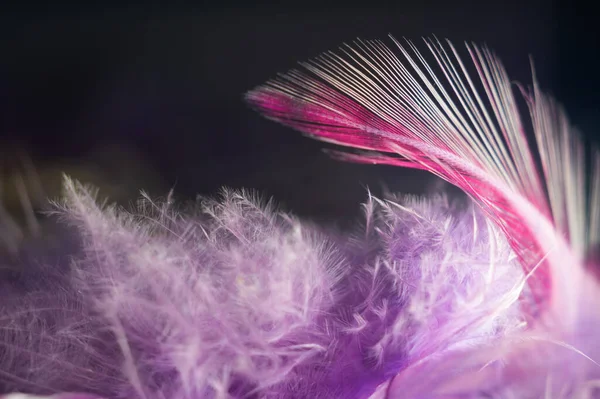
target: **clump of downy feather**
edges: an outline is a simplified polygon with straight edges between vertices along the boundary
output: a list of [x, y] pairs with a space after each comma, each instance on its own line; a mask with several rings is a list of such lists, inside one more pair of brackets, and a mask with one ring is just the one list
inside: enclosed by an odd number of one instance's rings
[[[28, 189], [21, 176], [17, 176], [17, 189], [26, 223], [20, 223], [7, 208], [3, 207], [3, 198], [0, 197], [0, 235], [4, 244], [0, 249], [0, 393], [18, 391], [43, 394], [65, 391], [101, 392], [119, 378], [119, 365], [112, 360], [119, 358], [118, 346], [114, 345], [103, 319], [91, 311], [87, 298], [79, 288], [73, 278], [70, 257], [81, 255], [81, 241], [79, 231], [61, 223], [54, 217], [39, 217], [34, 210], [34, 204], [47, 209], [51, 204], [41, 204], [35, 193]], [[36, 188], [35, 176], [27, 182]]]
[[241, 192], [224, 191], [220, 202], [208, 200], [202, 202], [199, 212], [180, 215], [170, 208], [168, 200], [162, 204], [146, 201], [139, 213], [131, 214], [97, 206], [92, 195], [72, 181], [67, 186], [66, 216], [79, 227], [83, 237], [86, 257], [78, 262], [76, 273], [94, 307], [105, 319], [121, 349], [123, 360], [121, 367], [127, 382], [118, 392], [121, 397], [157, 397], [206, 398], [246, 397], [282, 382], [294, 367], [326, 349], [327, 342], [321, 332], [313, 328], [335, 302], [336, 294], [334, 287], [342, 274], [338, 257], [324, 238], [319, 237], [310, 227], [304, 227], [290, 217], [275, 212], [270, 205], [263, 207]]
[[10, 389], [36, 393], [83, 391], [116, 398], [241, 398], [248, 397], [303, 398], [367, 398], [377, 387], [411, 365], [443, 353], [484, 341], [489, 343], [509, 332], [521, 329], [522, 319], [517, 301], [505, 303], [503, 293], [519, 285], [524, 277], [506, 240], [472, 205], [452, 203], [443, 195], [429, 200], [410, 197], [385, 200], [370, 199], [366, 206], [365, 228], [352, 238], [329, 237], [243, 192], [224, 191], [220, 200], [204, 200], [199, 207], [179, 214], [168, 199], [162, 202], [143, 200], [137, 213], [98, 205], [93, 192], [67, 179], [65, 201], [60, 215], [78, 231], [84, 246], [71, 267], [55, 284], [47, 285], [52, 274], [41, 265], [31, 267], [41, 274], [42, 295], [39, 301], [19, 302], [24, 318], [10, 316], [14, 308], [4, 311], [0, 347], [12, 354], [2, 358], [0, 370], [13, 382]]

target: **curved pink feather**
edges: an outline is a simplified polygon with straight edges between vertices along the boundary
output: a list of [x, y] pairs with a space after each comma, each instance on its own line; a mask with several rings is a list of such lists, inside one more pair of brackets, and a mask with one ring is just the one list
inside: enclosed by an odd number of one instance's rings
[[[577, 311], [573, 306], [578, 284], [582, 277], [582, 248], [589, 244], [581, 230], [587, 231], [600, 217], [592, 215], [592, 221], [581, 220], [578, 213], [563, 209], [577, 207], [592, 208], [594, 200], [586, 201], [586, 194], [565, 192], [578, 188], [572, 183], [581, 179], [582, 169], [571, 165], [582, 144], [569, 146], [569, 140], [579, 143], [561, 109], [541, 94], [535, 83], [533, 93], [527, 97], [536, 144], [531, 148], [508, 77], [500, 62], [489, 50], [466, 45], [479, 78], [479, 85], [475, 84], [453, 46], [449, 42], [447, 50], [438, 40], [425, 40], [434, 62], [430, 64], [411, 42], [407, 42], [408, 49], [393, 39], [402, 59], [380, 41], [360, 41], [340, 49], [341, 55], [329, 52], [303, 65], [307, 71], [293, 70], [247, 93], [247, 100], [265, 116], [321, 140], [375, 152], [364, 154], [335, 154], [339, 158], [355, 162], [393, 165], [428, 170], [462, 189], [475, 200], [505, 233], [529, 277], [528, 282], [541, 308], [552, 308], [571, 323]], [[569, 139], [556, 141], [555, 135]]]

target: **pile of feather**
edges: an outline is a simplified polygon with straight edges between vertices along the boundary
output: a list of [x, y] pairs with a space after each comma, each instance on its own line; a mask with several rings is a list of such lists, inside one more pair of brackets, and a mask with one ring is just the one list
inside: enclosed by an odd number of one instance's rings
[[[163, 399], [350, 398], [600, 398], [600, 290], [592, 252], [600, 243], [600, 155], [576, 136], [561, 108], [534, 85], [521, 91], [531, 114], [526, 122], [506, 72], [492, 51], [468, 45], [474, 77], [451, 44], [426, 39], [427, 55], [412, 43], [393, 40], [392, 48], [379, 41], [361, 41], [326, 54], [250, 92], [246, 100], [266, 116], [316, 138], [361, 150], [333, 155], [354, 162], [390, 164], [427, 170], [462, 189], [470, 200], [450, 200], [447, 196], [367, 198], [362, 224], [349, 234], [335, 234], [301, 221], [244, 191], [225, 190], [215, 199], [202, 199], [192, 206], [180, 207], [170, 197], [160, 201], [144, 196], [135, 212], [99, 202], [95, 191], [67, 178], [63, 198], [52, 206], [63, 228], [64, 248], [49, 254], [22, 244], [17, 258], [0, 264], [0, 393], [7, 399], [54, 395], [58, 398]], [[6, 226], [1, 236], [11, 238]]]

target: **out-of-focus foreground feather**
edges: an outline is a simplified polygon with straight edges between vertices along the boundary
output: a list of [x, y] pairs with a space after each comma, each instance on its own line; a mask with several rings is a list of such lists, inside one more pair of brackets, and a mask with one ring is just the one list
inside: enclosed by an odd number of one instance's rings
[[[145, 200], [137, 213], [97, 205], [93, 192], [67, 180], [66, 200], [60, 212], [79, 234], [84, 253], [75, 253], [72, 268], [55, 269], [59, 266], [29, 263], [10, 286], [18, 289], [7, 293], [0, 315], [0, 371], [3, 375], [4, 392], [17, 391], [42, 394], [65, 391], [93, 393], [112, 398], [365, 398], [400, 372], [471, 347], [488, 348], [500, 338], [521, 332], [524, 320], [516, 300], [523, 290], [524, 275], [504, 237], [471, 205], [450, 202], [444, 197], [371, 200], [367, 203], [365, 229], [352, 238], [329, 236], [257, 202], [244, 193], [225, 191], [220, 201], [205, 200], [198, 209], [177, 214], [168, 199], [161, 203]], [[472, 372], [472, 363], [456, 365], [451, 373]], [[506, 292], [516, 292], [516, 297], [506, 298]]]
[[364, 227], [349, 235], [334, 234], [302, 222], [268, 204], [263, 205], [246, 192], [224, 191], [218, 200], [205, 199], [193, 207], [177, 210], [170, 196], [161, 202], [145, 198], [136, 212], [97, 203], [95, 192], [67, 178], [64, 198], [57, 211], [76, 239], [71, 253], [53, 263], [28, 258], [3, 284], [0, 312], [0, 394], [15, 392], [44, 395], [78, 391], [113, 399], [396, 398], [600, 398], [600, 349], [595, 338], [600, 327], [598, 282], [586, 267], [586, 254], [599, 240], [600, 161], [596, 151], [591, 158], [592, 179], [587, 182], [583, 148], [559, 107], [534, 87], [526, 97], [531, 113], [536, 144], [530, 149], [506, 73], [491, 52], [468, 46], [482, 85], [477, 86], [452, 46], [445, 51], [437, 40], [426, 42], [439, 68], [438, 75], [412, 43], [406, 50], [395, 41], [403, 61], [378, 40], [344, 48], [341, 56], [330, 53], [307, 65], [308, 72], [293, 71], [247, 94], [250, 102], [269, 117], [324, 140], [369, 150], [369, 153], [341, 155], [343, 159], [415, 167], [431, 171], [463, 189], [475, 202], [451, 201], [446, 196], [371, 198], [365, 205]]

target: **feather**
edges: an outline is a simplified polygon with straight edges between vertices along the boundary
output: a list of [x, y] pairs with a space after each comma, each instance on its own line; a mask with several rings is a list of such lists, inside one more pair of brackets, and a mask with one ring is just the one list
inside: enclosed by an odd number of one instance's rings
[[[379, 200], [373, 198], [366, 204], [365, 229], [354, 237], [329, 236], [240, 192], [225, 191], [220, 201], [204, 200], [200, 207], [178, 213], [169, 197], [163, 203], [145, 199], [136, 213], [96, 204], [94, 192], [68, 180], [61, 214], [79, 233], [84, 252], [77, 254], [71, 271], [49, 287], [50, 270], [30, 265], [46, 289], [33, 290], [44, 303], [56, 303], [54, 311], [10, 293], [14, 306], [5, 307], [0, 321], [0, 350], [11, 350], [0, 362], [11, 391], [45, 394], [64, 391], [93, 393], [109, 398], [307, 398], [368, 398], [378, 387], [412, 365], [449, 351], [522, 330], [523, 319], [516, 300], [505, 301], [506, 290], [522, 295], [524, 275], [504, 236], [472, 206], [453, 202], [442, 196], [429, 199], [402, 197]], [[31, 316], [40, 319], [54, 316], [51, 329], [47, 323], [31, 324]], [[14, 309], [28, 310], [25, 318], [13, 317]], [[56, 318], [74, 306], [78, 311]], [[57, 373], [72, 370], [66, 378]]]
[[[345, 45], [337, 53], [327, 52], [312, 61], [302, 64], [304, 70], [293, 70], [249, 92], [246, 97], [250, 104], [267, 117], [318, 139], [368, 151], [361, 153], [334, 153], [339, 158], [356, 162], [396, 165], [428, 170], [460, 188], [471, 197], [506, 236], [526, 273], [526, 281], [535, 301], [519, 300], [527, 316], [528, 331], [535, 331], [548, 340], [570, 348], [580, 355], [584, 354], [567, 343], [574, 342], [592, 350], [590, 325], [597, 323], [597, 317], [584, 302], [597, 298], [598, 283], [586, 268], [586, 253], [598, 242], [600, 158], [598, 150], [592, 150], [588, 162], [582, 140], [570, 125], [562, 108], [551, 98], [543, 94], [535, 80], [529, 92], [520, 88], [530, 112], [530, 123], [535, 140], [531, 143], [507, 74], [499, 60], [490, 50], [472, 45], [466, 46], [478, 79], [476, 83], [453, 45], [448, 41], [445, 46], [437, 39], [424, 40], [433, 63], [410, 40], [403, 44], [392, 38], [396, 53], [381, 41], [356, 41], [353, 46]], [[561, 395], [576, 395], [571, 379], [563, 375]], [[589, 372], [579, 369], [575, 380], [591, 378]], [[596, 367], [593, 360], [585, 356], [589, 366]], [[515, 293], [509, 289], [505, 295], [509, 299]], [[406, 394], [405, 385], [396, 391]], [[582, 334], [588, 336], [587, 341], [580, 339]], [[592, 177], [586, 182], [586, 171]]]
[[[572, 306], [582, 277], [582, 256], [596, 233], [588, 233], [599, 224], [593, 209], [597, 196], [586, 197], [584, 177], [583, 146], [571, 129], [562, 109], [541, 93], [536, 82], [527, 98], [542, 168], [536, 166], [536, 156], [528, 142], [508, 76], [497, 58], [490, 50], [467, 46], [480, 79], [479, 90], [468, 73], [466, 67], [451, 43], [445, 49], [438, 40], [426, 40], [426, 44], [440, 71], [438, 75], [413, 43], [402, 44], [393, 40], [405, 62], [380, 41], [357, 41], [354, 46], [343, 46], [338, 54], [329, 52], [303, 65], [307, 72], [294, 70], [248, 93], [247, 100], [267, 116], [317, 138], [352, 147], [374, 150], [377, 154], [347, 155], [348, 160], [416, 167], [428, 170], [461, 188], [474, 199], [505, 233], [527, 272], [532, 272], [529, 281], [540, 306], [554, 310], [569, 327], [578, 313]], [[390, 153], [400, 154], [402, 158], [392, 157]]]

